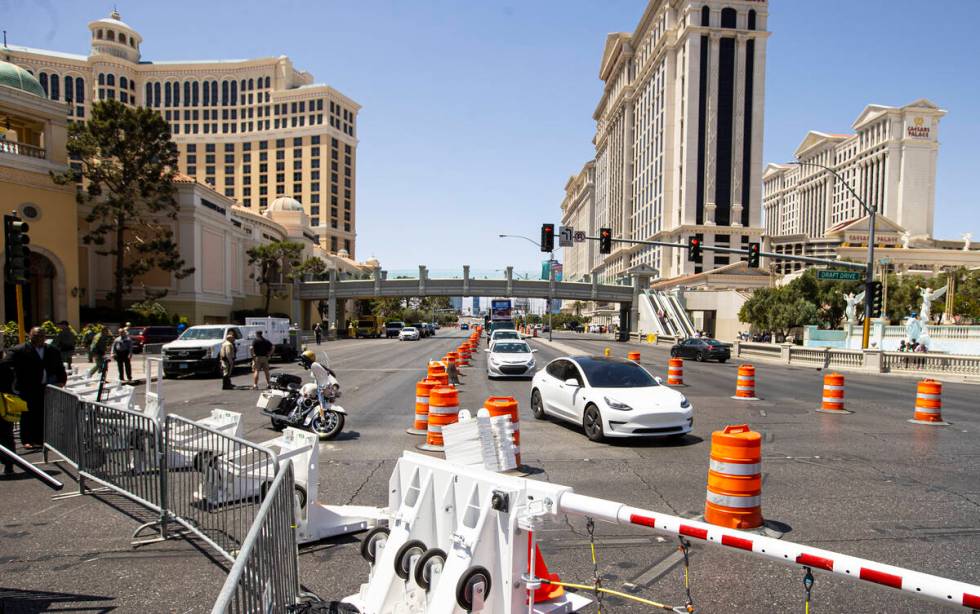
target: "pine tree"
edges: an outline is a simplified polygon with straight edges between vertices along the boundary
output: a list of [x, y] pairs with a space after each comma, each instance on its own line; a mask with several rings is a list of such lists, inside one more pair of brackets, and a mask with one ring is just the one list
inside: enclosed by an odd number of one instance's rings
[[[80, 164], [82, 185], [77, 194], [77, 202], [88, 210], [84, 218], [89, 227], [82, 238], [83, 243], [94, 247], [96, 254], [113, 257], [113, 290], [108, 294], [114, 309], [122, 312], [124, 298], [133, 288], [139, 277], [156, 268], [171, 273], [179, 280], [195, 272], [180, 256], [172, 227], [179, 210], [173, 180], [176, 172], [178, 153], [167, 124], [158, 114], [148, 109], [128, 106], [110, 99], [94, 103], [89, 121], [72, 123], [69, 129], [67, 153]], [[70, 184], [80, 179], [75, 171], [51, 176], [57, 184]], [[159, 298], [166, 294], [166, 290], [154, 292], [151, 298]]]

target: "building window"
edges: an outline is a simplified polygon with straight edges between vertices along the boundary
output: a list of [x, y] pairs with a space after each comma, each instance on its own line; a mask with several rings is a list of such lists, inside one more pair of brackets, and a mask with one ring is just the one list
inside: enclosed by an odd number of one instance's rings
[[752, 30], [756, 30], [756, 12], [754, 9], [749, 11], [748, 16], [747, 29]]
[[703, 6], [701, 12], [701, 26], [710, 26], [710, 8], [707, 6]]
[[721, 28], [736, 28], [736, 20], [737, 14], [735, 9], [729, 7], [722, 9], [721, 14]]

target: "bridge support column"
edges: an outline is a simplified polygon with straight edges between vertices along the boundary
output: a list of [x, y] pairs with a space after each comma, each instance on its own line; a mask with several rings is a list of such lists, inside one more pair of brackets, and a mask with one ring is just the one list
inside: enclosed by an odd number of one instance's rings
[[336, 294], [338, 279], [336, 269], [331, 269], [329, 273], [329, 280], [327, 304], [327, 329], [326, 334], [328, 340], [336, 340], [338, 335], [337, 326], [337, 315]]
[[633, 312], [632, 307], [632, 303], [620, 303], [619, 318], [619, 333], [617, 339], [619, 341], [628, 341], [630, 331], [635, 324], [631, 321], [631, 316]]
[[463, 265], [463, 289], [462, 296], [469, 296], [470, 290], [470, 265]]

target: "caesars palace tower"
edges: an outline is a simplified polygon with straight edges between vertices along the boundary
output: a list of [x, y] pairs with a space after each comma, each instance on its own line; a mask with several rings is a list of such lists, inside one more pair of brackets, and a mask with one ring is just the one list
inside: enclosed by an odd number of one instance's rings
[[[767, 9], [766, 0], [651, 0], [634, 31], [609, 34], [598, 71], [605, 88], [593, 116], [596, 123], [594, 161], [589, 161], [579, 175], [593, 185], [593, 214], [578, 217], [577, 229], [612, 228], [613, 237], [686, 243], [687, 237], [697, 236], [712, 245], [739, 247], [761, 238], [761, 188]], [[688, 262], [684, 249], [616, 244], [607, 257], [593, 250], [582, 270], [610, 279], [642, 264], [657, 269], [663, 278], [711, 270], [739, 259], [722, 253], [704, 252], [703, 263]], [[571, 191], [562, 209], [574, 205]]]
[[89, 23], [91, 45], [88, 56], [9, 45], [0, 50], [0, 59], [17, 64], [37, 77], [48, 98], [68, 104], [69, 121], [84, 121], [90, 113], [92, 101], [111, 99], [156, 110], [168, 123], [180, 153], [179, 170], [259, 213], [280, 195], [299, 200], [319, 237], [321, 246], [334, 254], [345, 249], [352, 258], [355, 254], [355, 161], [357, 142], [356, 117], [361, 106], [328, 85], [314, 83], [312, 74], [296, 69], [287, 56], [247, 59], [158, 62], [141, 58], [142, 36], [114, 12], [108, 17]]

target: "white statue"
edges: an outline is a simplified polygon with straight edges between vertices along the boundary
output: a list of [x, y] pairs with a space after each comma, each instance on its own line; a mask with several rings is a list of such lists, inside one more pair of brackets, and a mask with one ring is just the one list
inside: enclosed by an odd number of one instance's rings
[[969, 251], [971, 246], [972, 234], [971, 232], [967, 232], [962, 235], [962, 238], [964, 242], [963, 251]]
[[909, 315], [906, 320], [906, 342], [912, 342], [918, 340], [922, 332], [923, 328], [922, 322], [914, 315]]
[[936, 290], [932, 290], [927, 287], [918, 289], [922, 298], [922, 303], [920, 309], [920, 319], [927, 323], [931, 321], [931, 303], [943, 297], [947, 291], [947, 286]]
[[900, 236], [900, 240], [902, 244], [902, 249], [909, 249], [911, 240], [911, 233], [908, 231], [904, 231]]
[[854, 323], [857, 321], [856, 316], [856, 306], [864, 300], [865, 293], [863, 291], [856, 295], [853, 293], [849, 293], [844, 296], [844, 299], [846, 303], [845, 314], [848, 323]]

